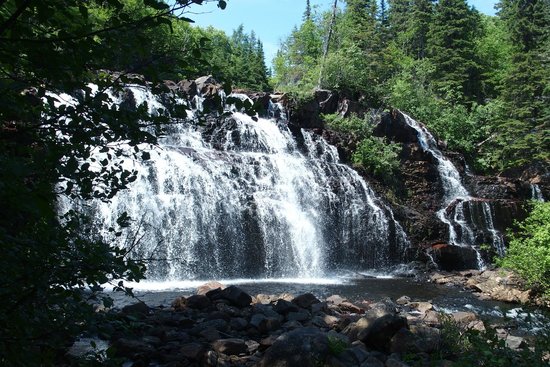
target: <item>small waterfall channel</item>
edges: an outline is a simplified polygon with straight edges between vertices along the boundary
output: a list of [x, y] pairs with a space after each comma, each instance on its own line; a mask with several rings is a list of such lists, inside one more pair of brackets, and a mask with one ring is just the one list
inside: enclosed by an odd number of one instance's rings
[[[79, 207], [93, 215], [98, 234], [106, 234], [121, 214], [126, 212], [136, 222], [131, 235], [140, 240], [131, 253], [137, 258], [150, 259], [147, 276], [149, 280], [256, 278], [293, 278], [322, 277], [349, 270], [382, 269], [402, 262], [409, 243], [404, 232], [389, 207], [379, 200], [365, 181], [351, 168], [339, 162], [337, 150], [322, 138], [308, 131], [291, 133], [284, 118], [253, 118], [234, 109], [232, 113], [211, 119], [204, 125], [191, 118], [187, 121], [175, 121], [167, 127], [167, 135], [159, 139], [159, 146], [147, 148], [151, 158], [147, 161], [125, 161], [125, 165], [139, 171], [138, 177], [128, 190], [121, 192], [108, 203], [97, 201]], [[161, 100], [144, 87], [128, 86], [138, 104], [147, 102], [151, 114], [162, 107]], [[63, 209], [76, 208], [81, 204], [65, 202], [61, 205]], [[195, 106], [201, 106], [202, 98], [196, 97]], [[190, 108], [191, 103], [180, 101]]]
[[485, 200], [472, 197], [462, 183], [459, 172], [452, 162], [441, 152], [435, 139], [425, 126], [419, 123], [407, 115], [403, 114], [407, 125], [413, 128], [417, 133], [418, 140], [422, 150], [431, 154], [437, 160], [437, 168], [444, 192], [442, 207], [437, 213], [437, 218], [449, 227], [449, 244], [464, 247], [470, 247], [475, 251], [477, 259], [477, 267], [482, 270], [486, 266], [477, 246], [476, 232], [481, 231], [487, 232], [491, 238], [491, 246], [499, 256], [503, 256], [505, 252], [503, 236], [495, 227], [493, 207]]

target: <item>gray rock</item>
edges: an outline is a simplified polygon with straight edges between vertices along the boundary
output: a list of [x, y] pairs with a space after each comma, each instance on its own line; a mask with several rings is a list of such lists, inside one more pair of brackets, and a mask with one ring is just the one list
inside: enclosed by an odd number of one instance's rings
[[459, 311], [460, 312], [455, 312], [451, 314], [451, 315], [455, 322], [464, 326], [468, 324], [477, 320], [477, 318], [476, 313]]
[[343, 302], [348, 300], [338, 295], [333, 295], [329, 297], [325, 300], [329, 303], [331, 303], [337, 306], [341, 304]]
[[441, 341], [441, 332], [439, 329], [431, 327], [419, 325], [411, 327], [411, 331], [416, 337], [415, 346], [417, 351], [421, 352], [430, 353], [434, 353], [440, 349]]
[[311, 316], [309, 312], [305, 310], [301, 310], [303, 311], [295, 312], [289, 312], [286, 317], [287, 320], [290, 321], [300, 321], [302, 322], [308, 320], [310, 317]]
[[253, 340], [248, 340], [244, 343], [246, 343], [248, 352], [249, 354], [253, 354], [259, 349], [260, 345], [259, 343]]
[[265, 353], [259, 365], [261, 367], [314, 367], [319, 365], [323, 365], [329, 355], [329, 341], [327, 335], [315, 328], [301, 328], [281, 335]]
[[212, 343], [212, 347], [217, 353], [229, 355], [237, 355], [248, 352], [248, 346], [245, 341], [241, 339], [232, 338], [230, 339], [221, 339], [217, 340]]
[[508, 335], [505, 340], [505, 345], [509, 348], [515, 350], [521, 349], [527, 346], [525, 340], [521, 337], [516, 336]]
[[408, 296], [402, 296], [396, 300], [396, 303], [399, 305], [405, 305], [411, 302], [411, 298]]

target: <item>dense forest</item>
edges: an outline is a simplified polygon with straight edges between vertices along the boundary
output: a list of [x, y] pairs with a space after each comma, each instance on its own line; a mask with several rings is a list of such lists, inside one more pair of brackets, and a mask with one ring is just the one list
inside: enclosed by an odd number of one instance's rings
[[[240, 26], [231, 36], [213, 28], [194, 27], [187, 11], [209, 0], [47, 0], [0, 0], [0, 254], [0, 365], [55, 365], [63, 360], [67, 344], [87, 329], [102, 335], [112, 332], [114, 322], [107, 313], [96, 312], [98, 308], [111, 306], [113, 300], [95, 293], [106, 281], [144, 279], [145, 262], [130, 258], [120, 235], [131, 219], [121, 215], [110, 239], [92, 240], [82, 231], [89, 218], [71, 210], [59, 219], [56, 203], [60, 195], [75, 200], [97, 199], [107, 201], [136, 180], [137, 172], [122, 165], [122, 158], [149, 159], [141, 144], [155, 144], [169, 120], [166, 115], [148, 116], [146, 106], [135, 109], [113, 108], [108, 93], [123, 92], [126, 83], [149, 85], [161, 89], [163, 80], [191, 79], [209, 74], [233, 89], [287, 92], [297, 98], [306, 98], [317, 88], [340, 90], [371, 109], [399, 108], [429, 125], [451, 148], [465, 154], [473, 167], [482, 172], [496, 172], [538, 164], [548, 165], [550, 157], [550, 0], [501, 0], [497, 17], [485, 16], [468, 6], [465, 0], [432, 0], [401, 1], [347, 0], [344, 5], [324, 12], [312, 9], [306, 1], [303, 21], [282, 44], [270, 72], [267, 68], [262, 43], [254, 33]], [[396, 153], [374, 141], [356, 154], [365, 161], [385, 148], [389, 157]], [[57, 96], [70, 95], [78, 100], [79, 104], [60, 104]], [[85, 163], [98, 148], [105, 158], [99, 162]], [[186, 110], [169, 111], [171, 118], [185, 118]], [[130, 292], [121, 282], [114, 285], [114, 289]], [[215, 0], [221, 10], [231, 2]], [[129, 151], [120, 147], [122, 142], [135, 148]]]
[[344, 7], [337, 7], [337, 0], [332, 11], [314, 12], [307, 3], [303, 21], [284, 42], [274, 61], [274, 89], [305, 95], [314, 88], [342, 90], [371, 108], [398, 108], [424, 122], [448, 144], [449, 149], [465, 153], [472, 167], [481, 172], [501, 172], [508, 169], [549, 163], [550, 102], [550, 3], [546, 1], [518, 1], [504, 0], [498, 3], [498, 14], [494, 17], [481, 14], [462, 0], [420, 0], [414, 1], [392, 0], [347, 0]]

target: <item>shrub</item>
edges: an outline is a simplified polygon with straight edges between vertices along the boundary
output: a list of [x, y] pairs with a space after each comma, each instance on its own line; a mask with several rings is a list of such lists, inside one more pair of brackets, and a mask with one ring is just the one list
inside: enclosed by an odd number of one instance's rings
[[348, 118], [343, 118], [334, 115], [324, 116], [326, 124], [332, 129], [353, 135], [358, 142], [357, 146], [352, 155], [353, 164], [360, 166], [377, 176], [385, 180], [391, 177], [396, 172], [399, 167], [399, 153], [401, 149], [400, 145], [372, 135], [372, 131], [374, 126], [373, 118], [366, 116], [364, 119], [354, 115]]
[[522, 222], [516, 224], [516, 231], [509, 231], [510, 243], [506, 256], [497, 262], [499, 265], [517, 272], [526, 282], [528, 286], [538, 288], [542, 292], [545, 297], [550, 298], [550, 202], [533, 202], [532, 210], [529, 216]]

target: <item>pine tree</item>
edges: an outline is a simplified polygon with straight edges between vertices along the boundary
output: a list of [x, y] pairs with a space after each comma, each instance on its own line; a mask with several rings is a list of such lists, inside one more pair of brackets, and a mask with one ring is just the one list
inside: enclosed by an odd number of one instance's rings
[[507, 26], [514, 48], [511, 60], [512, 64], [509, 75], [505, 78], [502, 96], [507, 104], [507, 119], [502, 122], [499, 129], [499, 143], [503, 149], [503, 155], [502, 160], [504, 167], [524, 165], [532, 160], [550, 161], [550, 153], [548, 147], [550, 138], [548, 134], [550, 127], [550, 63], [548, 47], [550, 43], [550, 2], [546, 0], [502, 0], [499, 4], [500, 10], [499, 14]]
[[428, 36], [429, 41], [428, 54], [436, 68], [434, 75], [434, 84], [439, 95], [453, 102], [470, 101], [479, 95], [480, 86], [479, 79], [479, 66], [476, 60], [475, 49], [475, 41], [480, 24], [480, 17], [478, 12], [468, 6], [466, 0], [440, 0], [435, 9]]
[[312, 15], [311, 8], [310, 0], [306, 0], [306, 9], [304, 13], [303, 19], [304, 21], [312, 19], [311, 18], [311, 13]]

